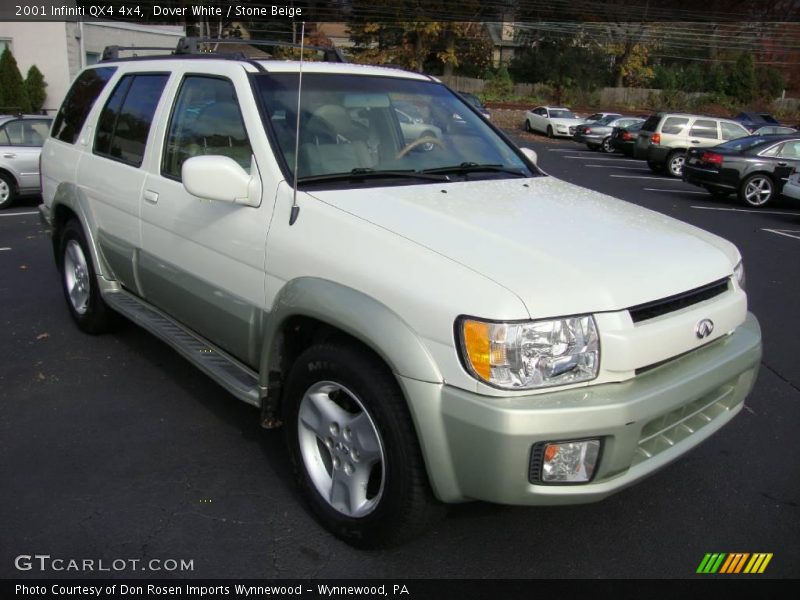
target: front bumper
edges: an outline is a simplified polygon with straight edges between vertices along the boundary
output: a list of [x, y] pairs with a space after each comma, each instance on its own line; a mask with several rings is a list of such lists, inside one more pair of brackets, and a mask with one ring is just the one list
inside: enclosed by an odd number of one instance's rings
[[[598, 501], [646, 477], [702, 442], [731, 420], [743, 407], [744, 400], [754, 384], [761, 358], [761, 334], [757, 319], [750, 313], [746, 321], [731, 334], [622, 383], [598, 385], [533, 395], [498, 398], [486, 397], [454, 387], [399, 378], [411, 408], [434, 492], [445, 502], [477, 500], [520, 505], [577, 504]], [[578, 485], [536, 485], [529, 482], [531, 448], [539, 441], [560, 441], [599, 437], [602, 441], [601, 455], [592, 482]]]

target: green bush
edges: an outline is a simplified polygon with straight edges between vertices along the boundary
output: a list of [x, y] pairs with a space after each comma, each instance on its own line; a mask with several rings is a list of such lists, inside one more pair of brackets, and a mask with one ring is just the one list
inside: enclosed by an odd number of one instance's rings
[[27, 92], [20, 72], [17, 65], [16, 60], [7, 46], [0, 57], [0, 110], [9, 113], [13, 113], [20, 112], [27, 113], [31, 112], [31, 107]]
[[729, 74], [727, 80], [727, 94], [745, 104], [752, 102], [758, 95], [758, 84], [756, 76], [754, 63], [752, 55], [748, 53], [741, 53], [737, 59], [734, 68]]
[[28, 71], [24, 84], [30, 103], [32, 112], [39, 113], [44, 106], [46, 98], [46, 93], [45, 89], [47, 85], [41, 72], [34, 64]]

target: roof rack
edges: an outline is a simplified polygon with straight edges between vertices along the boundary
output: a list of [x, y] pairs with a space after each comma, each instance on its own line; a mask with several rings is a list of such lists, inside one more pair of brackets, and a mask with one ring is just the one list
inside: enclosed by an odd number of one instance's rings
[[[121, 46], [117, 45], [107, 46], [102, 53], [101, 62], [110, 61], [178, 57], [188, 57], [231, 58], [237, 60], [252, 60], [241, 52], [235, 52], [227, 53], [205, 50], [202, 46], [207, 44], [216, 46], [229, 44], [242, 45], [302, 48], [323, 53], [325, 62], [347, 63], [347, 61], [340, 49], [325, 47], [304, 45], [274, 40], [246, 40], [239, 38], [214, 38], [184, 37], [179, 39], [177, 47], [133, 46]], [[120, 59], [120, 51], [158, 51], [156, 50], [166, 51], [166, 55], [137, 56]]]

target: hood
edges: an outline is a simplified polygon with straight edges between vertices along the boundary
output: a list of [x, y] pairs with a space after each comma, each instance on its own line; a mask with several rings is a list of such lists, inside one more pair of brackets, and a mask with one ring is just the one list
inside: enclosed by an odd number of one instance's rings
[[313, 197], [450, 258], [509, 289], [523, 300], [532, 318], [618, 310], [684, 292], [730, 275], [739, 255], [735, 247], [719, 237], [656, 212], [548, 176], [529, 179], [512, 179], [312, 192]]
[[561, 125], [574, 126], [585, 123], [584, 119], [576, 118], [573, 119], [569, 118], [550, 118], [550, 122], [555, 125]]

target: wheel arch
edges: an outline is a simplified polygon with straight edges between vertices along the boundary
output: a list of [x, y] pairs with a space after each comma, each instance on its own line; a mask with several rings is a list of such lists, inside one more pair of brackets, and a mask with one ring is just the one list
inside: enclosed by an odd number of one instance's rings
[[404, 320], [384, 304], [357, 290], [329, 280], [311, 277], [301, 277], [287, 283], [276, 297], [265, 328], [264, 343], [260, 365], [261, 385], [268, 390], [275, 376], [283, 377], [295, 358], [306, 348], [317, 341], [337, 336], [348, 336], [376, 355], [396, 374], [423, 381], [441, 383], [442, 376], [432, 356], [419, 337]]

